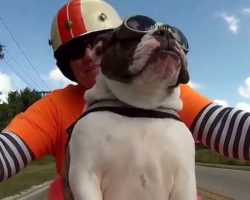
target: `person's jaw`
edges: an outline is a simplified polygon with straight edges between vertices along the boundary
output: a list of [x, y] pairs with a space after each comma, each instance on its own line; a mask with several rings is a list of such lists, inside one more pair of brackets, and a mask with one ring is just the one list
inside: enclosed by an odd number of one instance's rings
[[100, 68], [98, 67], [94, 67], [96, 68], [91, 68], [90, 70], [79, 72], [81, 73], [75, 74], [76, 79], [78, 83], [79, 84], [85, 88], [88, 89], [92, 88], [95, 83], [96, 76], [99, 74], [100, 70]]

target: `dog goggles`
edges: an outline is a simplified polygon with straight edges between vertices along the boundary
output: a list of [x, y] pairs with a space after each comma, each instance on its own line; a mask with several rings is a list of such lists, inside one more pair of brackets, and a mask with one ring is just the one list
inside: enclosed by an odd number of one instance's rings
[[137, 15], [135, 16], [129, 17], [123, 21], [122, 25], [119, 28], [117, 34], [117, 38], [122, 40], [125, 39], [130, 39], [139, 38], [151, 31], [159, 29], [164, 30], [168, 30], [169, 34], [167, 35], [172, 35], [184, 51], [186, 54], [189, 50], [189, 47], [187, 39], [183, 33], [177, 28], [173, 26], [171, 26], [167, 24], [158, 23], [152, 19], [146, 16], [141, 15]]

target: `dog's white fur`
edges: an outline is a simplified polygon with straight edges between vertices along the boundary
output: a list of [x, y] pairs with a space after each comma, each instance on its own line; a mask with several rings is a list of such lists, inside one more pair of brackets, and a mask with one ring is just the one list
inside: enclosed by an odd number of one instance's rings
[[[196, 200], [196, 190], [194, 158], [194, 142], [191, 134], [186, 126], [179, 121], [169, 118], [160, 119], [152, 118], [132, 118], [126, 117], [113, 113], [104, 111], [92, 113], [83, 118], [75, 125], [69, 145], [70, 151], [70, 159], [69, 180], [72, 192], [76, 200]], [[96, 85], [86, 93], [86, 101], [90, 103], [97, 100], [104, 99], [112, 99], [117, 98], [121, 101], [136, 107], [150, 109], [155, 109], [161, 107], [166, 109], [178, 111], [182, 108], [182, 103], [179, 96], [179, 87], [175, 88], [172, 92], [168, 91], [166, 86], [172, 85], [174, 80], [176, 81], [180, 69], [167, 71], [163, 69], [148, 65], [147, 69], [130, 84], [121, 83], [117, 81], [108, 79], [102, 73], [98, 75]], [[157, 61], [157, 65], [172, 64], [165, 60], [163, 61]], [[131, 70], [139, 70], [135, 67], [141, 65], [137, 63]], [[166, 76], [170, 79], [165, 80]]]
[[[134, 53], [133, 59], [133, 63], [129, 67], [129, 71], [133, 73], [134, 74], [140, 71], [145, 65], [148, 59], [148, 55], [150, 55], [153, 49], [160, 46], [160, 42], [154, 39], [153, 35], [152, 37], [152, 32], [143, 37], [140, 43], [138, 44]], [[141, 55], [146, 55], [142, 57]]]

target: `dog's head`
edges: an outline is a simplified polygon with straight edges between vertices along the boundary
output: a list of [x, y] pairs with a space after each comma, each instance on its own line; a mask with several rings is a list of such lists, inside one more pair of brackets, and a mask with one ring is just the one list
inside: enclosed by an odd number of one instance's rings
[[[100, 35], [96, 38], [95, 53], [97, 56], [101, 57], [101, 70], [104, 76], [107, 78], [109, 87], [119, 100], [124, 100], [123, 96], [132, 95], [132, 99], [136, 92], [142, 98], [149, 95], [158, 95], [162, 100], [173, 91], [173, 89], [181, 83], [187, 83], [189, 80], [185, 50], [179, 41], [179, 35], [176, 35], [175, 28], [167, 25], [157, 25], [154, 23], [154, 27], [149, 27], [148, 31], [139, 31], [131, 29], [128, 24], [128, 20], [125, 20], [121, 26], [111, 32]], [[132, 26], [135, 26], [133, 19], [132, 21]], [[126, 88], [126, 93], [122, 94]], [[143, 91], [143, 96], [139, 93]], [[140, 26], [140, 24], [136, 24], [136, 26]]]

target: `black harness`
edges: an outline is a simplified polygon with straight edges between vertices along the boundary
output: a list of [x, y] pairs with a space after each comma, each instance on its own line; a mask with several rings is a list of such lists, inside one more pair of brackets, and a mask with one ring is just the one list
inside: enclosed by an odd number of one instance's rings
[[99, 106], [97, 107], [89, 108], [67, 129], [68, 137], [65, 147], [65, 152], [66, 150], [72, 134], [73, 129], [75, 125], [80, 119], [93, 112], [101, 112], [106, 111], [111, 112], [124, 116], [134, 118], [171, 118], [178, 121], [182, 121], [177, 113], [165, 112], [156, 110], [152, 110], [137, 108], [133, 107], [119, 106]]
[[93, 112], [99, 112], [106, 111], [111, 112], [124, 116], [134, 118], [171, 118], [180, 121], [182, 121], [176, 112], [176, 114], [174, 114], [169, 112], [165, 112], [156, 110], [151, 110], [138, 108], [132, 107], [127, 107], [109, 106], [101, 106], [99, 107], [90, 108], [85, 112], [68, 128], [68, 133], [70, 137], [72, 132], [72, 131], [75, 125], [80, 119]]

